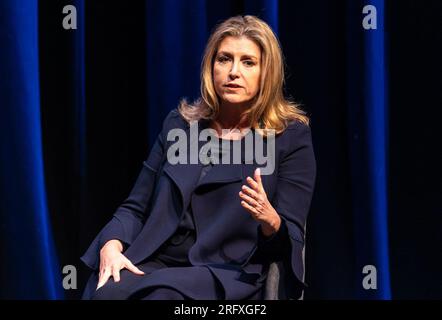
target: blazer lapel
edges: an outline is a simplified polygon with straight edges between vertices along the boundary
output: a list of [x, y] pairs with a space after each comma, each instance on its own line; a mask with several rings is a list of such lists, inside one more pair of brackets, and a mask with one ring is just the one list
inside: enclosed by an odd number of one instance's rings
[[[187, 163], [183, 164], [182, 163], [172, 164], [166, 160], [165, 164], [163, 169], [176, 185], [180, 191], [182, 196], [183, 201], [183, 205], [187, 205], [187, 200], [189, 200], [194, 187], [197, 182], [201, 172], [203, 165], [199, 161], [195, 164], [191, 164]], [[183, 128], [188, 138], [187, 143], [187, 149], [186, 151], [187, 161], [190, 161], [190, 144], [194, 142], [191, 140], [196, 138], [198, 142], [198, 152], [204, 142], [198, 141], [198, 139], [200, 132], [204, 127], [200, 126], [201, 120], [198, 125], [198, 137], [192, 137], [190, 134], [190, 127]]]

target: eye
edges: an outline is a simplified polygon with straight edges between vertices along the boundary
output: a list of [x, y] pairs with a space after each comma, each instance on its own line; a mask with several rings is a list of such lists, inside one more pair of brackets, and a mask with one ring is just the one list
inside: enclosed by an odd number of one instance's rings
[[225, 56], [221, 56], [217, 58], [217, 61], [220, 63], [224, 63], [230, 60], [230, 58]]
[[246, 60], [243, 62], [247, 67], [251, 67], [255, 65], [255, 62], [251, 60]]

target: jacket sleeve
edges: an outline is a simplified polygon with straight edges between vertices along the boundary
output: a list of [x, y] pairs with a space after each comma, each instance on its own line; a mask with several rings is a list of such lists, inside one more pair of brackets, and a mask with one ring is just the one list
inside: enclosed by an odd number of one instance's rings
[[277, 189], [272, 203], [275, 209], [281, 217], [285, 230], [288, 235], [287, 246], [278, 245], [279, 248], [287, 247], [287, 253], [285, 258], [287, 265], [291, 267], [292, 272], [301, 285], [305, 287], [304, 280], [304, 260], [303, 255], [305, 227], [314, 187], [316, 175], [316, 163], [313, 150], [310, 126], [297, 122], [287, 129], [286, 146], [279, 163]]
[[81, 259], [89, 268], [96, 270], [99, 266], [99, 260], [100, 250], [107, 241], [114, 239], [120, 240], [125, 248], [131, 244], [140, 232], [149, 214], [147, 209], [155, 187], [156, 173], [161, 167], [165, 150], [165, 140], [167, 135], [166, 128], [169, 124], [170, 118], [177, 115], [177, 110], [172, 110], [164, 121], [162, 131], [158, 136], [152, 149], [147, 159], [143, 163], [141, 171], [132, 190], [127, 198], [117, 209], [112, 218], [97, 235]]

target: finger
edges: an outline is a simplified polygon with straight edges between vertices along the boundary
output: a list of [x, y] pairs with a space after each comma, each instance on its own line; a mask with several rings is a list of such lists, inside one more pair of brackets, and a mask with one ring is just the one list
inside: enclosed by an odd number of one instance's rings
[[244, 185], [242, 187], [242, 191], [251, 197], [251, 198], [256, 199], [258, 198], [258, 193], [254, 190]]
[[260, 214], [259, 213], [255, 208], [251, 206], [245, 201], [241, 201], [241, 205], [246, 209], [256, 218], [258, 218]]
[[262, 181], [261, 172], [260, 168], [257, 168], [255, 171], [255, 179], [258, 184], [260, 188], [261, 192], [265, 193], [264, 187]]
[[259, 184], [254, 180], [250, 177], [247, 177], [247, 181], [248, 183], [251, 187], [251, 188], [258, 192], [260, 192]]
[[127, 259], [126, 264], [126, 268], [130, 271], [136, 274], [140, 275], [144, 275], [145, 273], [134, 265], [133, 265], [131, 261]]
[[118, 268], [114, 267], [112, 273], [112, 277], [113, 275], [114, 282], [119, 282], [120, 280], [120, 270]]
[[105, 267], [101, 268], [100, 266], [100, 270], [98, 276], [98, 283], [97, 285], [101, 282], [104, 276], [106, 269]]
[[105, 285], [109, 278], [111, 274], [111, 273], [109, 269], [110, 268], [106, 268], [101, 274], [100, 278], [97, 285], [97, 290], [104, 285]]
[[240, 197], [250, 205], [253, 207], [255, 207], [259, 205], [258, 202], [251, 197], [247, 195], [241, 191], [240, 190], [239, 195]]
[[257, 168], [254, 173], [254, 178], [257, 183], [261, 186], [262, 186], [262, 182], [261, 177], [260, 168]]

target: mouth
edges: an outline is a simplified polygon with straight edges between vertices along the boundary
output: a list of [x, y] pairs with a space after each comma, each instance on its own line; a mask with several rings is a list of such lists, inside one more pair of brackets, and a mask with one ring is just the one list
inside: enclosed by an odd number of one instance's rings
[[227, 84], [223, 86], [230, 89], [237, 89], [242, 88], [242, 86], [235, 84]]

